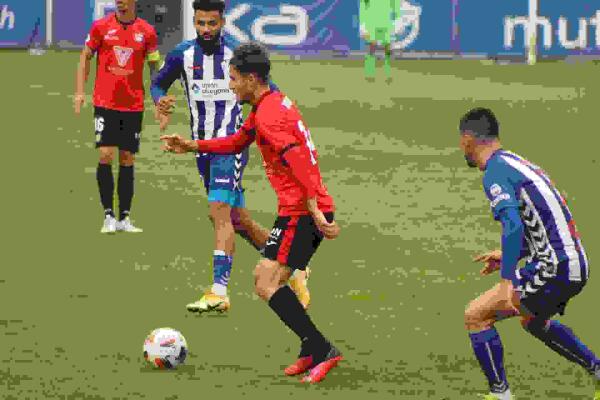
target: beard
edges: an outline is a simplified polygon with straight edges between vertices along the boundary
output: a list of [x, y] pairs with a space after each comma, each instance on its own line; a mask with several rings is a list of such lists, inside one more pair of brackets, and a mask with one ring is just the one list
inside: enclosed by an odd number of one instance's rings
[[221, 36], [220, 32], [214, 36], [209, 39], [205, 39], [204, 36], [198, 35], [197, 38], [199, 43], [202, 48], [204, 53], [208, 55], [212, 54], [217, 50]]
[[470, 156], [466, 155], [464, 156], [467, 164], [470, 168], [477, 168], [478, 166], [477, 164]]

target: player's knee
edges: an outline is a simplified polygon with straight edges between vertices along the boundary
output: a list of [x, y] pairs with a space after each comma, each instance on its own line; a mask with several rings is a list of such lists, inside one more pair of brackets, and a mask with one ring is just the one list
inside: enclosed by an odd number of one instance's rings
[[114, 158], [114, 154], [112, 150], [113, 149], [102, 147], [100, 149], [99, 162], [102, 164], [112, 164]]
[[214, 221], [225, 220], [223, 219], [230, 220], [231, 218], [231, 207], [229, 204], [221, 202], [210, 202], [210, 214]]
[[231, 215], [230, 217], [231, 208], [228, 204], [219, 202], [210, 203], [210, 216], [214, 225], [215, 229], [227, 229], [231, 224]]
[[119, 161], [121, 166], [126, 166], [126, 167], [134, 165], [135, 159], [135, 154], [128, 151], [121, 150], [120, 152], [119, 150]]
[[277, 263], [266, 259], [262, 259], [256, 266], [254, 270], [255, 286], [255, 290], [257, 295], [264, 299], [267, 299], [269, 293], [273, 288], [277, 286], [279, 281], [277, 271]]
[[474, 330], [480, 328], [481, 324], [483, 323], [483, 319], [482, 319], [473, 302], [471, 302], [466, 308], [464, 314], [464, 319], [465, 329], [470, 330]]

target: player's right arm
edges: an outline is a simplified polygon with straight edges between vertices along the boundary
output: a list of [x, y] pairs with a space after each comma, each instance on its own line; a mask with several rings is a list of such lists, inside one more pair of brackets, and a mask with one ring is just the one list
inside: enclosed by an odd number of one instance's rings
[[183, 52], [176, 48], [168, 54], [163, 65], [159, 71], [155, 76], [152, 82], [150, 91], [155, 104], [155, 115], [160, 124], [160, 130], [164, 131], [169, 122], [169, 118], [176, 100], [174, 96], [166, 94], [175, 81], [180, 77], [183, 72]]
[[522, 250], [525, 237], [525, 232], [519, 211], [519, 203], [516, 197], [515, 189], [508, 176], [509, 172], [504, 165], [495, 165], [489, 167], [490, 169], [484, 177], [484, 187], [486, 194], [489, 198], [494, 218], [502, 224], [502, 232], [501, 243], [502, 247], [501, 256], [501, 264], [500, 271], [502, 279], [511, 281], [515, 286], [516, 282], [516, 271], [518, 262], [521, 258]]
[[85, 84], [87, 81], [89, 76], [91, 60], [102, 43], [102, 35], [98, 26], [97, 23], [93, 23], [85, 44], [80, 56], [80, 58], [76, 74], [76, 88], [74, 100], [74, 105], [75, 113], [79, 114], [83, 105], [85, 104]]
[[218, 154], [237, 154], [241, 152], [251, 144], [255, 139], [256, 133], [254, 123], [254, 113], [250, 113], [248, 117], [241, 128], [233, 135], [226, 137], [208, 140], [187, 140], [177, 135], [166, 135], [159, 138], [165, 142], [164, 149], [167, 151], [177, 153], [196, 152]]

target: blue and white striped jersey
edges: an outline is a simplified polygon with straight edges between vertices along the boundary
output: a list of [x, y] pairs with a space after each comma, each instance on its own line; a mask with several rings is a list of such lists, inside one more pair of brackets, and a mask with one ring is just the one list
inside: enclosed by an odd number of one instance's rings
[[525, 230], [525, 235], [530, 259], [541, 260], [554, 265], [564, 265], [569, 267], [557, 271], [557, 276], [572, 281], [586, 281], [589, 275], [588, 262], [585, 251], [582, 245], [571, 213], [563, 197], [543, 170], [525, 159], [511, 152], [498, 150], [487, 162], [483, 179], [484, 190], [490, 201], [492, 211], [495, 219], [499, 219], [500, 212], [507, 207], [518, 208]]
[[151, 92], [155, 102], [161, 97], [165, 95], [174, 81], [179, 79], [185, 91], [191, 116], [190, 123], [193, 139], [208, 139], [232, 135], [242, 124], [242, 108], [236, 100], [235, 94], [229, 89], [229, 65], [233, 52], [224, 42], [221, 37], [219, 48], [211, 55], [205, 54], [197, 39], [182, 42], [172, 51], [167, 55], [164, 65], [154, 79], [151, 88]]

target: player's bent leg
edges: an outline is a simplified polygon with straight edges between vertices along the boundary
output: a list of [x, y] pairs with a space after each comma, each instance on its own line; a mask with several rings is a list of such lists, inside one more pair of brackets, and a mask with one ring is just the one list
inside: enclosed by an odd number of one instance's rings
[[264, 300], [269, 301], [275, 292], [279, 290], [282, 284], [288, 280], [291, 275], [290, 269], [284, 266], [282, 266], [276, 261], [265, 259], [261, 259], [255, 268], [254, 273], [256, 294]]
[[301, 380], [307, 383], [317, 383], [324, 379], [329, 371], [336, 366], [342, 358], [341, 354], [322, 334], [316, 327], [291, 289], [283, 283], [289, 279], [291, 272], [289, 268], [281, 266], [277, 261], [262, 259], [255, 269], [255, 285], [257, 294], [266, 301], [273, 310], [288, 327], [297, 334], [306, 350], [307, 356], [301, 357], [293, 364], [285, 369], [286, 375], [296, 375], [310, 370], [309, 374]]
[[[269, 236], [269, 231], [252, 219], [246, 208], [233, 208], [231, 213], [232, 221], [235, 231], [264, 255], [264, 249]], [[310, 293], [307, 286], [308, 275], [306, 271], [295, 270], [289, 280], [290, 287], [296, 294], [304, 308], [307, 309], [310, 303]]]
[[548, 347], [566, 359], [581, 366], [592, 375], [595, 375], [600, 365], [600, 361], [596, 356], [573, 332], [570, 328], [564, 325], [557, 320], [549, 320], [542, 318], [531, 316], [524, 316], [521, 321], [523, 328], [529, 333], [545, 344]]
[[[234, 232], [230, 216], [231, 211], [231, 207], [228, 203], [212, 201], [209, 204], [209, 213], [210, 219], [213, 223], [215, 235], [215, 249], [213, 253], [213, 283], [211, 289], [204, 294], [198, 301], [188, 304], [186, 307], [188, 311], [201, 313], [214, 311], [219, 312], [224, 312], [229, 310], [231, 306], [227, 292], [232, 266], [235, 243]], [[210, 195], [214, 196], [214, 192]]]
[[500, 293], [500, 284], [484, 293], [470, 303], [465, 312], [465, 326], [468, 331], [474, 353], [479, 362], [480, 366], [488, 381], [491, 398], [500, 399], [512, 399], [504, 369], [503, 359], [504, 355], [502, 343], [494, 325], [498, 317], [505, 318], [515, 316], [511, 306], [502, 297]]
[[252, 219], [247, 209], [243, 207], [234, 207], [231, 211], [231, 219], [235, 232], [254, 247], [258, 251], [260, 252], [264, 250], [269, 234], [269, 230], [265, 228]]
[[96, 175], [101, 202], [104, 210], [104, 221], [101, 229], [101, 233], [115, 234], [117, 228], [117, 221], [115, 218], [113, 206], [114, 184], [114, 179], [112, 169], [112, 163], [114, 158], [116, 147], [101, 146], [103, 147], [98, 147], [99, 151], [99, 163], [97, 167]]
[[491, 327], [502, 315], [502, 319], [518, 315], [512, 311], [512, 307], [503, 300], [500, 294], [500, 285], [498, 284], [491, 289], [485, 292], [469, 303], [465, 311], [464, 317], [465, 323], [465, 328], [470, 331], [474, 331], [486, 329]]

